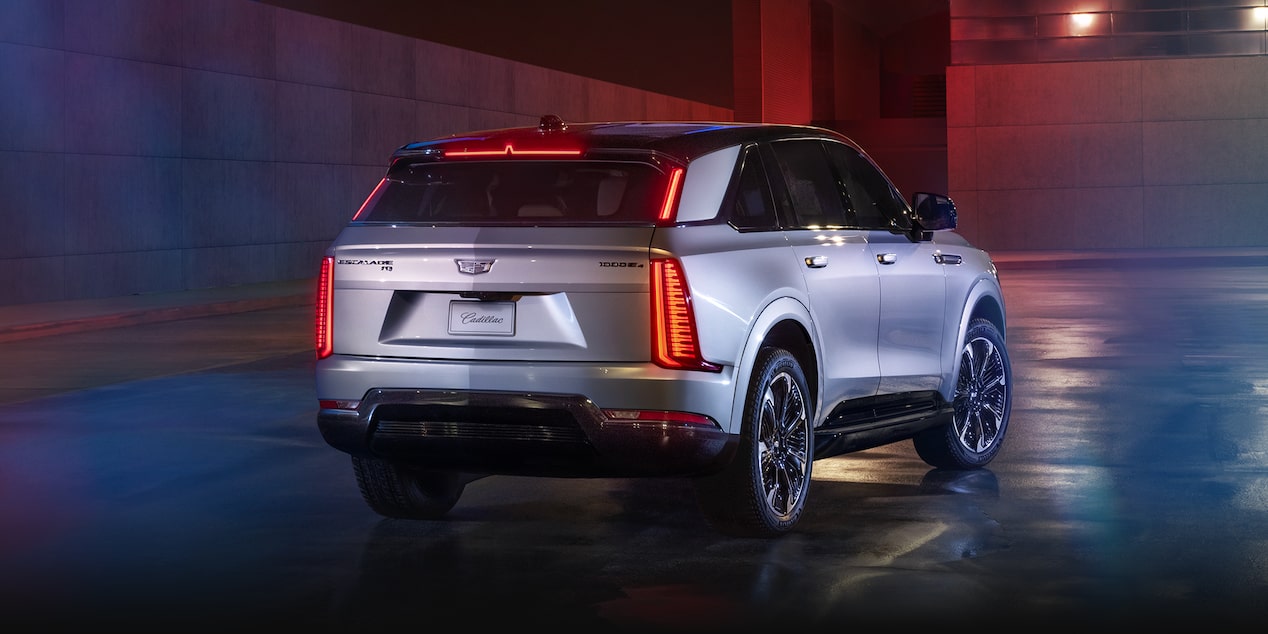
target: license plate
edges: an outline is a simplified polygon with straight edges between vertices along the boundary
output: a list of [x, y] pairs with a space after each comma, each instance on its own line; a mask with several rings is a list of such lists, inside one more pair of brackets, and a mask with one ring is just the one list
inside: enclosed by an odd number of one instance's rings
[[449, 306], [449, 317], [448, 330], [449, 334], [513, 336], [515, 332], [515, 302], [468, 301], [452, 300]]

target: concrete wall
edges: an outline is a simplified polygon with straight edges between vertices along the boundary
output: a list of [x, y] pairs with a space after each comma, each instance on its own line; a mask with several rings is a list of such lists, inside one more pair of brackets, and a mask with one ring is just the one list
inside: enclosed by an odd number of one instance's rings
[[964, 66], [947, 68], [948, 177], [950, 193], [960, 207], [963, 233], [977, 244], [992, 249], [1097, 249], [1268, 245], [1268, 99], [1268, 57], [1252, 56]]
[[549, 111], [572, 121], [652, 118], [730, 120], [733, 111], [286, 10], [250, 0], [0, 0], [0, 305], [109, 296], [313, 277], [321, 253], [381, 176], [391, 150], [408, 141], [473, 129], [533, 123]]

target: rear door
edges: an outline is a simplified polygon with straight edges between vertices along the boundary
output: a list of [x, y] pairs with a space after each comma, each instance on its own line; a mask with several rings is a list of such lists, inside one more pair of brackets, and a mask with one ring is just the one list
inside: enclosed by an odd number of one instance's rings
[[770, 145], [774, 159], [777, 198], [785, 227], [785, 233], [808, 290], [810, 310], [824, 341], [820, 354], [824, 377], [824, 412], [829, 412], [842, 401], [876, 394], [880, 370], [877, 348], [880, 290], [875, 262], [869, 249], [865, 231], [848, 226], [843, 198], [831, 170], [821, 141], [815, 139], [776, 141]]
[[879, 393], [885, 394], [938, 389], [942, 380], [941, 346], [944, 331], [946, 287], [944, 266], [934, 259], [936, 249], [932, 242], [924, 240], [913, 242], [908, 236], [910, 221], [906, 205], [886, 176], [860, 151], [841, 143], [827, 143], [826, 147], [846, 194], [852, 223], [867, 230], [868, 251], [879, 275], [879, 314], [878, 351], [880, 375]]

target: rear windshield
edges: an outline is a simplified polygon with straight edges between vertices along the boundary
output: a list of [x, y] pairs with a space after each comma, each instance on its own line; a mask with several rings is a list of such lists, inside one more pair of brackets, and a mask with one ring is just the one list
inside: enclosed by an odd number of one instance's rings
[[544, 224], [654, 224], [666, 189], [666, 180], [660, 171], [649, 164], [630, 162], [535, 161], [503, 161], [440, 163], [420, 163], [392, 171], [356, 220], [369, 222], [539, 225]]

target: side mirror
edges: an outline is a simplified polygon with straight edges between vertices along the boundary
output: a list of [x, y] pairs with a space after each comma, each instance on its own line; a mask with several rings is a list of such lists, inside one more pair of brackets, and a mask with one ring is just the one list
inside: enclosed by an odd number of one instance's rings
[[916, 192], [913, 196], [913, 208], [916, 222], [923, 231], [951, 230], [957, 227], [957, 212], [953, 201], [947, 196], [923, 192]]

